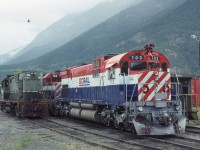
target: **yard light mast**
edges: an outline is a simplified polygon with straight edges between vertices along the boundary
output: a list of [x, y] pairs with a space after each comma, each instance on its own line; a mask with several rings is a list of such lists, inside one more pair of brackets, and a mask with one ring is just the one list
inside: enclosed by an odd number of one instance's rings
[[200, 39], [198, 39], [196, 35], [191, 35], [191, 38], [196, 40], [198, 42], [199, 54], [199, 67], [200, 65]]

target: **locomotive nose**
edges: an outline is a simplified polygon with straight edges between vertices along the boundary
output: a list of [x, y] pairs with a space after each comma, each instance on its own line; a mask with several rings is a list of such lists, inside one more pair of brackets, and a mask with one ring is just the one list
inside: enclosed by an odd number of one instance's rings
[[166, 100], [170, 100], [170, 93], [171, 95], [170, 86], [170, 73], [161, 71], [144, 71], [146, 72], [142, 72], [138, 77], [139, 86], [138, 84], [139, 101], [149, 101]]

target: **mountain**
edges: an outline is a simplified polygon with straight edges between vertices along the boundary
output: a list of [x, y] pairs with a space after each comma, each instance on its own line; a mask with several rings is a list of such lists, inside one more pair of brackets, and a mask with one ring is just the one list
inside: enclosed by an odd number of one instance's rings
[[166, 1], [154, 0], [148, 0], [149, 3], [143, 2], [134, 7], [134, 6], [128, 8], [107, 20], [75, 38], [69, 42], [45, 55], [33, 60], [13, 66], [0, 66], [0, 70], [10, 70], [16, 67], [29, 67], [27, 66], [37, 67], [48, 70], [56, 70], [71, 66], [78, 65], [85, 63], [91, 63], [92, 59], [110, 53], [120, 53], [128, 50], [139, 49], [143, 48], [144, 45], [148, 43], [154, 43], [157, 50], [165, 54], [170, 59], [172, 70], [173, 72], [195, 74], [199, 73], [200, 69], [198, 65], [199, 56], [198, 51], [198, 42], [190, 38], [190, 35], [194, 34], [200, 37], [200, 31], [199, 27], [200, 21], [200, 9], [198, 9], [200, 2], [199, 0], [175, 0], [177, 1], [170, 0]]
[[3, 54], [0, 55], [0, 65], [1, 65], [9, 61], [14, 58], [19, 54], [20, 54], [21, 50], [25, 48], [25, 46], [21, 46], [21, 47], [15, 49], [7, 53]]
[[200, 72], [199, 61], [198, 42], [190, 37], [194, 34], [200, 37], [200, 31], [199, 26], [200, 22], [199, 17], [200, 19], [200, 11], [198, 8], [200, 5], [200, 0], [187, 0], [181, 5], [177, 8], [171, 12], [148, 25], [142, 28], [135, 33], [128, 36], [130, 37], [125, 38], [116, 44], [115, 47], [113, 44], [113, 49], [130, 49], [133, 47], [139, 48], [146, 43], [154, 43], [156, 46], [156, 48], [166, 55], [170, 59], [172, 72], [176, 72], [184, 74], [199, 74]]
[[[145, 44], [151, 42], [148, 40], [142, 41], [142, 34], [137, 40], [142, 42], [135, 45], [130, 43], [122, 43], [127, 41], [138, 32], [142, 32], [142, 30], [150, 28], [150, 26], [153, 27], [153, 24], [158, 24], [160, 20], [177, 9], [179, 9], [180, 5], [185, 2], [182, 0], [169, 0], [165, 1], [157, 0], [146, 0], [135, 6], [132, 6], [123, 11], [102, 23], [98, 25], [72, 40], [64, 45], [45, 55], [37, 59], [28, 62], [25, 64], [36, 66], [41, 68], [52, 69], [50, 70], [61, 68], [65, 66], [79, 65], [83, 63], [90, 63], [92, 59], [110, 53], [124, 52], [124, 51], [136, 48], [143, 47]], [[156, 34], [152, 29], [152, 35]], [[171, 20], [169, 21], [175, 22], [175, 20]]]
[[38, 35], [32, 42], [21, 51], [20, 55], [16, 55], [19, 56], [11, 60], [7, 63], [5, 64], [15, 64], [20, 62], [24, 62], [38, 57], [43, 55], [61, 46], [68, 42], [79, 35], [80, 35], [98, 24], [103, 22], [121, 11], [131, 6], [131, 5], [135, 5], [141, 2], [143, 0], [111, 0], [113, 1], [108, 1], [100, 4], [90, 10], [83, 13], [81, 13], [69, 15], [65, 17], [53, 24], [45, 30]]

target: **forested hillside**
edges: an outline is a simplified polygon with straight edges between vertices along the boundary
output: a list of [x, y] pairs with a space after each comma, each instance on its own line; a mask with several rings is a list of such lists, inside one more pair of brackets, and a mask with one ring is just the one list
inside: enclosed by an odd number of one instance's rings
[[128, 43], [123, 46], [118, 46], [121, 42], [129, 39], [129, 37], [135, 34], [139, 31], [141, 31], [150, 25], [155, 23], [159, 21], [159, 18], [161, 18], [168, 14], [176, 8], [184, 1], [178, 0], [174, 2], [173, 0], [164, 1], [156, 0], [148, 0], [150, 1], [145, 1], [136, 6], [131, 7], [101, 24], [97, 26], [76, 38], [68, 43], [44, 56], [30, 62], [27, 64], [38, 66], [42, 68], [52, 69], [57, 68], [61, 69], [64, 66], [79, 65], [83, 63], [90, 63], [92, 59], [109, 53], [113, 53], [120, 52], [136, 48], [143, 48], [144, 44], [151, 42], [147, 40], [146, 42], [140, 43], [140, 45], [136, 45]]
[[145, 43], [154, 43], [159, 51], [167, 55], [171, 62], [173, 70], [182, 73], [191, 74], [200, 72], [199, 63], [198, 45], [197, 41], [191, 38], [191, 35], [194, 34], [200, 37], [200, 28], [199, 26], [200, 22], [199, 17], [200, 19], [200, 10], [199, 8], [200, 4], [200, 0], [188, 0], [182, 5], [177, 9], [171, 12], [167, 15], [148, 25], [142, 28], [137, 32], [135, 34], [131, 34], [128, 38], [126, 38], [117, 44], [112, 49], [130, 49], [133, 47], [141, 47]]

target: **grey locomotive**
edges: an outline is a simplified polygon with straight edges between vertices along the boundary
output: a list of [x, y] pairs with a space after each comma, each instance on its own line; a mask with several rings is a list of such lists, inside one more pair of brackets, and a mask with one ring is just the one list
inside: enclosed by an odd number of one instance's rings
[[14, 75], [7, 75], [3, 80], [1, 83], [1, 89], [2, 87], [1, 94], [1, 98], [0, 102], [1, 110], [5, 110], [7, 112], [15, 112], [16, 116], [23, 117], [33, 117], [48, 116], [48, 105], [47, 101], [42, 98], [42, 82], [41, 84], [42, 73], [38, 71], [34, 70], [22, 70], [24, 71], [19, 71]]

